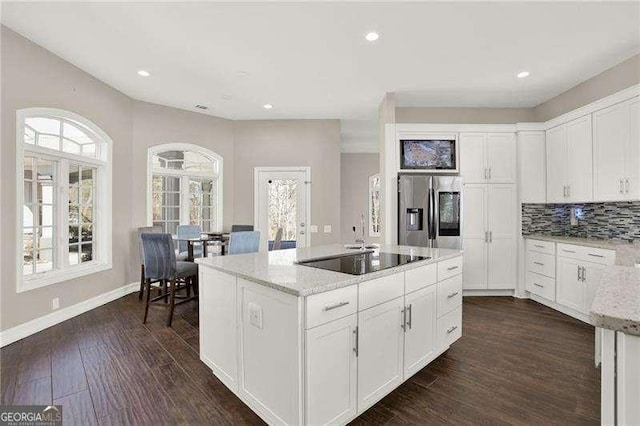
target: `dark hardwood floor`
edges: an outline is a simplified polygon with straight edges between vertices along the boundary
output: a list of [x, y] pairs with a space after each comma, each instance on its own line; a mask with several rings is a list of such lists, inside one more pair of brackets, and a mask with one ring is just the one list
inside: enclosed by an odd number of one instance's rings
[[[178, 306], [172, 329], [165, 327], [166, 311], [152, 308], [147, 326], [141, 323], [143, 307], [132, 294], [8, 346], [0, 350], [1, 404], [63, 404], [64, 424], [263, 424], [260, 419], [216, 379], [198, 357], [198, 319], [195, 304]], [[465, 298], [464, 304], [463, 337], [444, 354], [354, 421], [355, 425], [412, 424], [599, 424], [600, 371], [593, 366], [593, 328], [532, 301], [503, 298]]]

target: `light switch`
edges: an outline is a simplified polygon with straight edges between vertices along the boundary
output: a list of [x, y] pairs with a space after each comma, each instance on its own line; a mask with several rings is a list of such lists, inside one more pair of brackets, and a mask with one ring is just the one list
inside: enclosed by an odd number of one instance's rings
[[324, 225], [324, 233], [331, 233], [332, 231], [332, 226], [330, 225]]
[[310, 232], [313, 233], [318, 233], [318, 225], [310, 225]]
[[252, 302], [251, 301], [248, 305], [249, 316], [250, 324], [257, 328], [261, 329], [263, 328], [262, 311], [262, 307]]

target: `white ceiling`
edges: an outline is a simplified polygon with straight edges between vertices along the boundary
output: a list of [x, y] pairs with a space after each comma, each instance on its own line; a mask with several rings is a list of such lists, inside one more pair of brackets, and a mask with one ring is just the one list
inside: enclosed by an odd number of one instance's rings
[[[400, 106], [448, 106], [531, 107], [640, 52], [640, 17], [638, 1], [609, 3], [598, 2], [508, 3], [483, 2], [461, 3], [252, 3], [2, 3], [2, 23], [136, 99], [192, 110], [197, 103], [209, 106], [208, 114], [235, 119], [305, 118], [373, 119], [384, 92], [395, 92]], [[365, 42], [363, 35], [373, 29], [382, 35], [376, 43]], [[527, 69], [532, 75], [522, 80], [515, 78], [516, 72]], [[140, 69], [150, 70], [152, 77], [142, 78], [135, 73]], [[275, 107], [268, 111], [261, 106], [271, 102]]]

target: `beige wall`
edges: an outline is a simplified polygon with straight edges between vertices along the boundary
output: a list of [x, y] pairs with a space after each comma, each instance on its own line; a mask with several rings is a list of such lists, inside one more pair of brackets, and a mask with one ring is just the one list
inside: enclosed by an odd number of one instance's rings
[[395, 115], [397, 123], [457, 123], [480, 124], [511, 124], [521, 122], [531, 122], [535, 119], [533, 108], [457, 108], [435, 107], [397, 107]]
[[381, 239], [378, 237], [371, 237], [368, 233], [369, 222], [368, 211], [369, 177], [379, 172], [379, 155], [376, 153], [343, 153], [341, 156], [341, 212], [342, 232], [341, 234], [343, 243], [352, 243], [354, 240], [354, 235], [352, 227], [355, 226], [359, 235], [360, 229], [361, 214], [365, 214], [365, 241], [376, 243]]
[[[309, 166], [311, 170], [311, 224], [319, 225], [319, 233], [311, 235], [312, 245], [335, 243], [340, 241], [340, 181], [340, 124], [338, 120], [303, 120], [251, 121], [234, 121], [234, 151], [235, 175], [234, 219], [237, 224], [254, 224], [254, 167], [281, 166]], [[324, 225], [332, 225], [332, 234], [326, 234], [322, 232]]]
[[[51, 312], [52, 298], [59, 297], [61, 309], [114, 289], [130, 282], [127, 269], [129, 250], [129, 231], [132, 224], [131, 192], [132, 174], [129, 164], [132, 153], [131, 128], [131, 99], [84, 72], [6, 28], [1, 27], [2, 92], [1, 103], [2, 140], [0, 160], [2, 164], [2, 198], [0, 204], [3, 221], [0, 242], [2, 246], [2, 270], [0, 290], [0, 328], [4, 330]], [[16, 229], [15, 176], [16, 110], [35, 106], [58, 108], [80, 114], [93, 122], [106, 132], [113, 141], [113, 269], [65, 282], [21, 293], [16, 293], [15, 259], [17, 254], [15, 242], [20, 231]]]
[[627, 60], [579, 84], [557, 96], [537, 106], [534, 111], [536, 121], [546, 121], [607, 96], [634, 85], [640, 83], [640, 55], [635, 55]]

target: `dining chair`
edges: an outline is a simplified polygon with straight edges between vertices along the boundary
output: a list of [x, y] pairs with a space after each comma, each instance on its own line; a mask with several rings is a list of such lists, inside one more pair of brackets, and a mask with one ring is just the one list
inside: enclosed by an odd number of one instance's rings
[[231, 230], [231, 232], [239, 232], [254, 231], [254, 226], [252, 225], [232, 225]]
[[243, 232], [231, 232], [229, 235], [229, 241], [227, 254], [231, 255], [235, 254], [254, 253], [259, 251], [260, 239], [260, 231], [245, 231]]
[[280, 250], [281, 248], [283, 232], [283, 228], [279, 227], [276, 232], [272, 247], [272, 250]]
[[[176, 230], [178, 242], [178, 249], [177, 258], [180, 260], [186, 260], [188, 257], [188, 243], [183, 239], [199, 239], [202, 234], [202, 229], [200, 225], [179, 225]], [[194, 257], [201, 257], [203, 253], [203, 249], [202, 245], [193, 247], [193, 253]]]
[[[143, 323], [146, 323], [150, 304], [168, 296], [169, 300], [167, 325], [171, 327], [175, 306], [198, 299], [198, 265], [192, 262], [186, 262], [176, 261], [172, 234], [156, 233], [143, 233], [141, 237], [144, 255], [146, 294]], [[168, 291], [154, 298], [150, 298], [151, 280], [164, 280], [170, 283]], [[177, 293], [183, 289], [187, 289], [187, 297], [177, 296]], [[193, 289], [193, 297], [190, 293], [189, 288]], [[182, 299], [176, 303], [176, 298]]]
[[[143, 233], [162, 233], [162, 226], [155, 225], [151, 226], [139, 227], [137, 228], [138, 242], [140, 258], [141, 266], [141, 271], [140, 286], [138, 298], [141, 300], [144, 292], [145, 279], [144, 256], [143, 247], [141, 237]], [[166, 282], [164, 283], [161, 282], [160, 285], [166, 289]], [[153, 281], [152, 284], [160, 282], [158, 281]]]

